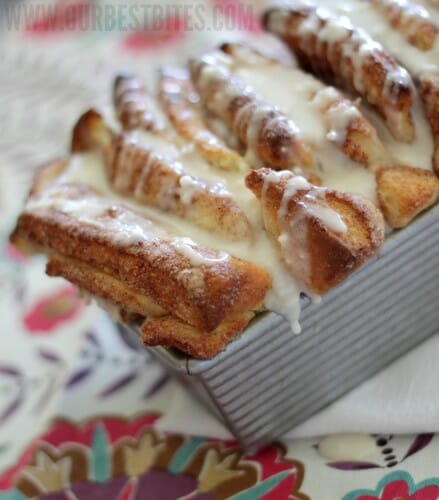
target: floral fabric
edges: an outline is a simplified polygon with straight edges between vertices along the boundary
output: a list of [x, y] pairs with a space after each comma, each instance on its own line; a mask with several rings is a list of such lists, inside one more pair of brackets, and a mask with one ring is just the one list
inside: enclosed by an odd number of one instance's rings
[[[92, 105], [105, 110], [109, 108], [109, 83], [116, 70], [134, 70], [148, 80], [156, 63], [172, 63], [226, 39], [251, 37], [254, 44], [264, 47], [267, 40], [258, 23], [258, 13], [264, 2], [245, 3], [238, 0], [211, 0], [190, 2], [189, 11], [176, 10], [173, 2], [160, 2], [153, 24], [124, 26], [121, 13], [148, 3], [116, 0], [38, 0], [0, 3], [0, 210], [0, 466], [0, 500], [19, 500], [31, 497], [51, 499], [218, 499], [251, 500], [256, 499], [431, 500], [439, 498], [439, 437], [428, 432], [397, 436], [390, 434], [352, 434], [303, 439], [285, 439], [252, 456], [245, 455], [222, 426], [180, 388], [123, 329], [117, 327], [94, 306], [86, 307], [65, 281], [45, 278], [43, 260], [23, 256], [7, 243], [7, 237], [21, 204], [34, 167], [64, 152], [69, 130], [80, 111]], [[90, 17], [107, 9], [107, 25], [90, 24]], [[10, 5], [32, 6], [33, 11], [22, 11], [18, 18], [11, 18]], [[202, 20], [202, 26], [194, 26], [197, 14]], [[112, 12], [119, 13], [112, 24]]]

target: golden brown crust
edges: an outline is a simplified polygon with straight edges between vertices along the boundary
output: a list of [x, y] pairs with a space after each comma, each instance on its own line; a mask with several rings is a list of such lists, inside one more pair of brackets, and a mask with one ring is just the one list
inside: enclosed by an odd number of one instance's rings
[[[384, 223], [381, 213], [372, 203], [360, 197], [337, 191], [304, 185], [292, 191], [290, 181], [297, 177], [287, 170], [273, 180], [273, 170], [264, 168], [250, 172], [246, 178], [247, 185], [260, 200], [266, 229], [272, 234], [278, 243], [284, 260], [295, 276], [312, 292], [322, 294], [339, 283], [377, 252], [384, 240]], [[346, 232], [338, 232], [328, 226], [318, 215], [322, 208], [327, 215], [327, 209], [331, 209], [341, 217], [346, 227]]]
[[48, 262], [46, 271], [49, 276], [59, 276], [64, 277], [84, 291], [99, 298], [99, 303], [111, 313], [115, 313], [118, 320], [128, 324], [142, 322], [140, 329], [144, 344], [148, 346], [154, 346], [158, 345], [178, 348], [183, 352], [197, 359], [210, 359], [225, 348], [228, 343], [245, 328], [254, 315], [252, 311], [240, 313], [224, 321], [212, 331], [202, 331], [177, 319], [153, 302], [147, 297], [129, 288], [121, 282], [107, 274], [99, 271], [77, 259], [72, 259], [57, 255], [53, 255]]
[[421, 77], [419, 83], [419, 89], [425, 112], [432, 131], [434, 143], [433, 166], [436, 175], [439, 176], [439, 76], [429, 74]]
[[240, 239], [248, 237], [250, 233], [250, 225], [246, 216], [229, 192], [221, 185], [211, 185], [185, 171], [178, 162], [166, 158], [154, 151], [131, 141], [129, 136], [122, 134], [113, 134], [105, 124], [101, 116], [92, 109], [80, 118], [73, 132], [73, 151], [97, 150], [102, 153], [111, 185], [116, 191], [141, 203], [158, 208], [162, 211], [171, 213], [188, 220], [209, 231], [222, 234], [233, 239]]
[[[341, 142], [338, 137], [334, 142], [349, 158], [367, 167], [375, 165], [383, 165], [392, 162], [392, 156], [380, 140], [374, 127], [355, 104], [341, 92], [335, 88], [327, 86], [315, 79], [316, 86], [321, 89], [309, 97], [311, 102], [321, 113], [329, 135], [338, 132], [339, 123], [347, 121]], [[263, 72], [263, 66], [272, 65], [285, 65], [278, 61], [268, 58], [259, 52], [244, 45], [236, 43], [229, 43], [222, 46], [223, 50], [239, 64], [252, 65], [259, 65]], [[314, 78], [298, 68], [289, 68], [291, 72], [298, 74], [305, 79]]]
[[439, 194], [439, 181], [432, 172], [417, 168], [402, 166], [396, 166], [394, 167], [385, 167], [378, 169], [376, 173], [377, 185], [377, 194], [381, 209], [389, 225], [394, 228], [400, 228], [405, 226], [417, 215], [431, 206], [438, 200]]
[[163, 107], [170, 121], [180, 135], [194, 144], [202, 157], [213, 167], [228, 170], [248, 170], [248, 165], [240, 155], [226, 146], [208, 127], [204, 121], [201, 109], [198, 105], [199, 97], [196, 93], [187, 70], [168, 70], [161, 71], [159, 83], [159, 97]]
[[[294, 52], [305, 69], [360, 95], [383, 117], [395, 138], [412, 143], [415, 135], [411, 112], [414, 95], [414, 86], [408, 73], [381, 46], [370, 39], [365, 33], [358, 30], [343, 18], [316, 7], [301, 3], [293, 4], [283, 9], [273, 8], [265, 13], [263, 20], [265, 28], [281, 37]], [[335, 23], [344, 35], [329, 43], [323, 34], [328, 23]], [[284, 16], [288, 13], [284, 23], [274, 22], [280, 16]], [[312, 29], [304, 29], [305, 23], [313, 24]], [[365, 54], [358, 59], [360, 50]], [[398, 74], [397, 78], [390, 77]]]
[[[329, 134], [336, 130], [339, 114], [352, 115], [346, 126], [344, 136], [341, 143], [336, 141], [346, 155], [354, 161], [359, 163], [368, 168], [378, 164], [382, 165], [391, 161], [393, 157], [379, 138], [374, 127], [351, 100], [344, 96], [342, 93], [331, 87], [325, 87], [320, 92], [329, 94], [329, 98], [324, 99], [320, 109], [323, 114], [323, 120], [325, 121]], [[319, 102], [319, 94], [318, 92], [314, 98], [317, 103]]]
[[313, 167], [315, 163], [311, 150], [300, 138], [296, 125], [276, 108], [266, 103], [255, 94], [240, 80], [232, 76], [226, 66], [222, 65], [216, 52], [191, 61], [191, 77], [206, 109], [222, 120], [228, 126], [231, 131], [247, 149], [247, 158], [252, 167], [258, 167], [264, 164], [279, 170], [289, 168], [296, 165], [303, 167]]
[[120, 308], [127, 312], [140, 315], [144, 317], [153, 317], [162, 316], [168, 313], [162, 308], [153, 302], [150, 298], [131, 289], [118, 280], [107, 274], [99, 271], [78, 259], [67, 258], [61, 255], [52, 255], [49, 260], [46, 267], [46, 273], [50, 276], [54, 276], [63, 277], [81, 289], [86, 291], [91, 294], [99, 297], [115, 306]]
[[[224, 237], [243, 239], [250, 246], [250, 222], [236, 200], [221, 183], [213, 185], [190, 173], [208, 164], [190, 166], [189, 161], [201, 160], [192, 147], [180, 148], [190, 140], [210, 165], [237, 172], [223, 174], [234, 193], [240, 193], [238, 183], [243, 181], [236, 163], [246, 163], [208, 128], [206, 120], [213, 116], [232, 131], [237, 142], [232, 147], [240, 151], [244, 145], [253, 167], [266, 164], [274, 167], [249, 172], [245, 182], [259, 200], [266, 231], [276, 242], [285, 265], [297, 279], [297, 290], [320, 295], [335, 286], [377, 252], [384, 239], [383, 216], [373, 204], [359, 197], [314, 185], [316, 165], [310, 147], [303, 143], [293, 123], [276, 107], [264, 101], [233, 73], [239, 66], [233, 59], [247, 59], [246, 64], [282, 64], [250, 49], [227, 43], [220, 52], [212, 52], [193, 61], [190, 74], [162, 73], [159, 97], [168, 117], [184, 140], [174, 134], [165, 115], [163, 125], [157, 123], [154, 106], [134, 76], [117, 77], [115, 84], [115, 106], [124, 131], [143, 128], [147, 132], [114, 134], [94, 109], [82, 115], [72, 135], [72, 152], [79, 153], [94, 151], [102, 155], [109, 183], [99, 196], [85, 182], [71, 180], [83, 174], [81, 159], [62, 177], [69, 160], [57, 160], [39, 172], [32, 187], [27, 205], [10, 240], [19, 247], [45, 253], [49, 258], [47, 274], [64, 277], [102, 301], [105, 308], [115, 311], [120, 321], [138, 322], [145, 345], [173, 346], [196, 358], [207, 359], [219, 353], [232, 338], [244, 330], [255, 313], [261, 309], [272, 282], [265, 269], [218, 250], [219, 240], [210, 249], [184, 237], [170, 236], [164, 227], [169, 223], [173, 233], [181, 234], [175, 220], [162, 212], [170, 213]], [[309, 105], [316, 105], [327, 125], [328, 137], [349, 157], [375, 173], [379, 203], [390, 225], [400, 228], [439, 198], [439, 181], [432, 173], [396, 164], [374, 129], [352, 101], [333, 88], [310, 82]], [[357, 79], [364, 79], [364, 92], [371, 92], [376, 107], [386, 118], [395, 135], [410, 140], [412, 84], [394, 88], [392, 75], [400, 70], [378, 50], [361, 58], [360, 74], [354, 74], [354, 60], [345, 57], [345, 52], [355, 52], [364, 41], [353, 28], [339, 44], [329, 47], [317, 39], [328, 18], [317, 18], [316, 32], [305, 39], [312, 45], [309, 49], [297, 43], [315, 72], [357, 89]], [[432, 78], [422, 80], [424, 104], [438, 144], [439, 94]], [[273, 251], [254, 210], [254, 202], [243, 192], [243, 204], [262, 233], [261, 254], [250, 257], [264, 266], [263, 250]], [[128, 201], [154, 206], [162, 213], [137, 205], [139, 214], [120, 203], [116, 191]], [[298, 26], [310, 13], [288, 14], [288, 25]], [[230, 252], [245, 255], [244, 248], [229, 241]], [[143, 216], [146, 212], [164, 223], [162, 227]], [[304, 170], [309, 182], [289, 170], [296, 165], [294, 172]], [[275, 278], [284, 265], [277, 261], [273, 264]], [[94, 186], [102, 171], [89, 182]], [[300, 69], [289, 68], [304, 76]], [[193, 83], [202, 97], [195, 94]]]
[[274, 64], [281, 64], [285, 65], [288, 64], [289, 67], [294, 68], [297, 66], [291, 61], [287, 63], [281, 60], [267, 55], [249, 45], [244, 42], [228, 42], [221, 44], [219, 49], [236, 60], [245, 65]]
[[116, 115], [124, 130], [128, 130], [141, 129], [154, 132], [162, 132], [165, 128], [165, 126], [155, 112], [156, 106], [153, 100], [148, 94], [139, 79], [130, 74], [120, 74], [115, 79], [113, 89], [113, 101]]
[[423, 51], [427, 51], [432, 49], [439, 31], [432, 21], [427, 10], [421, 6], [405, 0], [371, 0], [372, 5], [380, 12], [382, 13], [391, 27], [399, 31], [404, 38], [415, 47]]
[[165, 316], [158, 318], [150, 319], [144, 322], [140, 328], [143, 343], [147, 346], [164, 346], [175, 347], [195, 358], [200, 359], [209, 359], [213, 357], [223, 350], [228, 343], [237, 335], [242, 332], [254, 316], [252, 312], [242, 313], [230, 318], [222, 323], [217, 328], [210, 332], [197, 330], [186, 324], [171, 316]]
[[70, 149], [72, 153], [79, 153], [93, 150], [97, 150], [103, 152], [108, 155], [110, 152], [113, 134], [109, 128], [104, 123], [101, 115], [95, 109], [91, 108], [80, 116], [73, 129], [72, 133]]
[[243, 239], [250, 235], [250, 225], [246, 216], [223, 185], [210, 185], [198, 178], [185, 172], [180, 165], [169, 161], [154, 152], [131, 143], [122, 135], [114, 137], [113, 146], [113, 154], [111, 160], [108, 164], [110, 172], [110, 181], [115, 189], [122, 194], [133, 197], [141, 203], [156, 207], [165, 212], [169, 212], [188, 220], [211, 232], [218, 233], [233, 239]]
[[[181, 251], [177, 240], [157, 237], [148, 220], [108, 200], [108, 209], [103, 206], [101, 215], [92, 214], [87, 218], [78, 220], [74, 214], [62, 212], [56, 205], [34, 209], [30, 207], [21, 214], [11, 239], [12, 243], [23, 239], [67, 257], [79, 259], [95, 268], [121, 281], [128, 287], [148, 297], [156, 304], [197, 328], [209, 331], [217, 327], [221, 322], [237, 313], [259, 308], [270, 285], [270, 278], [265, 271], [251, 264], [231, 257], [226, 254], [193, 243], [190, 250], [195, 252], [202, 265], [196, 265]], [[94, 196], [87, 188], [76, 186], [65, 186], [55, 190], [53, 197], [56, 201], [79, 200], [83, 203], [87, 200], [92, 204], [100, 203], [103, 198]], [[127, 240], [120, 234], [121, 229], [126, 232]], [[137, 236], [140, 227], [143, 235]]]

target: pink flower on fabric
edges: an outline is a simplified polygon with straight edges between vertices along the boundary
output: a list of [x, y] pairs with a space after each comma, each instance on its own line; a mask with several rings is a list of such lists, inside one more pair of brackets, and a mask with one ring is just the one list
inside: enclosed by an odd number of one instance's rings
[[8, 258], [13, 261], [18, 262], [24, 262], [29, 259], [26, 255], [22, 253], [11, 244], [7, 242], [5, 249], [5, 253]]
[[127, 49], [133, 51], [140, 51], [160, 48], [183, 38], [185, 34], [185, 20], [181, 17], [171, 16], [159, 21], [158, 20], [155, 26], [134, 32], [126, 36], [123, 40], [123, 46]]
[[[70, 442], [87, 446], [91, 446], [96, 425], [96, 421], [91, 420], [79, 425], [69, 421], [58, 420], [52, 426], [48, 432], [42, 436], [41, 440], [56, 448], [61, 447], [63, 443]], [[161, 415], [158, 413], [147, 413], [131, 420], [128, 420], [121, 417], [107, 417], [99, 421], [105, 428], [106, 434], [110, 443], [112, 444], [130, 437], [135, 438], [141, 434], [144, 429], [153, 425]]]
[[43, 35], [75, 32], [80, 30], [82, 27], [86, 27], [87, 23], [84, 25], [83, 21], [89, 13], [91, 3], [87, 0], [60, 0], [54, 5], [47, 5], [41, 4], [42, 17], [31, 23], [25, 28], [26, 32], [33, 35]]
[[375, 490], [369, 490], [363, 489], [353, 491], [344, 496], [342, 500], [438, 500], [439, 496], [439, 477], [426, 479], [416, 484], [410, 474], [404, 471], [395, 471], [383, 478], [378, 484]]
[[45, 334], [52, 333], [55, 328], [60, 324], [74, 318], [83, 306], [83, 302], [78, 297], [76, 289], [71, 286], [67, 286], [38, 301], [24, 317], [23, 322], [27, 329], [32, 334]]

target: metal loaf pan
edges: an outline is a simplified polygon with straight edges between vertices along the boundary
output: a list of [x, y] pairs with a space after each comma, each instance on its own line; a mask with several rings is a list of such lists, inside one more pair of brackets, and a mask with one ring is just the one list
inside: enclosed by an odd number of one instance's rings
[[426, 339], [439, 329], [439, 206], [416, 219], [409, 227], [390, 234], [378, 255], [337, 287], [326, 294], [320, 304], [304, 303], [301, 315], [302, 334], [295, 335], [281, 316], [271, 313], [260, 314], [239, 337], [230, 343], [224, 351], [211, 360], [201, 361], [187, 357], [171, 349], [158, 347], [149, 349], [165, 366], [185, 382], [211, 409], [220, 414], [236, 438], [245, 449], [254, 451], [288, 431], [353, 388]]

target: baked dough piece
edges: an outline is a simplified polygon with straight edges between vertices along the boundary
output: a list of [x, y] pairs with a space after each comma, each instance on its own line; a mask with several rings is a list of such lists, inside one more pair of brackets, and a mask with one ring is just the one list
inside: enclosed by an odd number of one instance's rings
[[142, 146], [125, 134], [113, 134], [96, 111], [90, 110], [80, 118], [73, 131], [72, 152], [96, 150], [102, 154], [106, 165], [109, 181], [117, 192], [129, 196], [142, 203], [156, 207], [163, 211], [172, 213], [188, 220], [209, 231], [220, 233], [233, 239], [247, 238], [250, 233], [250, 226], [246, 216], [223, 184], [210, 184], [197, 177], [186, 172], [178, 159], [172, 160], [150, 148]]
[[254, 312], [245, 312], [236, 315], [225, 321], [212, 331], [201, 331], [170, 316], [164, 316], [147, 320], [140, 326], [141, 337], [144, 344], [148, 346], [164, 346], [175, 347], [188, 354], [198, 359], [210, 359], [223, 349], [234, 337], [243, 331], [254, 316]]
[[213, 167], [226, 170], [248, 170], [248, 165], [240, 155], [226, 146], [208, 127], [204, 121], [203, 115], [199, 105], [199, 98], [194, 89], [188, 72], [184, 70], [166, 69], [161, 72], [159, 84], [159, 98], [170, 121], [181, 136], [194, 144], [202, 157]]
[[[354, 161], [368, 167], [372, 165], [382, 165], [393, 161], [392, 156], [380, 140], [374, 127], [361, 112], [355, 103], [334, 87], [324, 84], [299, 68], [288, 67], [289, 73], [297, 75], [305, 81], [313, 79], [313, 87], [317, 90], [309, 96], [309, 103], [321, 113], [321, 118], [325, 123], [330, 140]], [[275, 65], [284, 65], [278, 61], [268, 58], [253, 49], [237, 43], [223, 44], [222, 49], [230, 56], [237, 65], [252, 65], [259, 66], [263, 72], [264, 66]]]
[[275, 107], [265, 102], [258, 96], [242, 81], [234, 77], [227, 67], [228, 62], [223, 54], [217, 51], [192, 60], [190, 64], [192, 79], [206, 109], [222, 120], [236, 136], [246, 149], [246, 158], [252, 167], [256, 168], [266, 165], [279, 170], [289, 168], [296, 165], [303, 167], [313, 167], [315, 163], [311, 150], [301, 139], [296, 125]]
[[75, 285], [81, 290], [84, 290], [93, 296], [96, 296], [110, 304], [131, 314], [135, 314], [141, 317], [156, 317], [165, 315], [169, 313], [152, 301], [149, 297], [130, 288], [119, 280], [106, 273], [97, 270], [92, 266], [79, 259], [70, 258], [59, 254], [55, 254], [50, 257], [46, 267], [46, 273], [50, 276], [54, 276], [63, 277]]
[[393, 167], [385, 167], [376, 169], [377, 189], [377, 194], [381, 209], [389, 225], [394, 228], [400, 228], [404, 227], [417, 215], [438, 201], [439, 193], [439, 180], [429, 171], [422, 169], [403, 166], [395, 166]]
[[367, 33], [353, 26], [348, 18], [339, 16], [326, 10], [301, 2], [295, 2], [285, 8], [274, 8], [265, 13], [263, 23], [267, 30], [281, 37], [295, 53], [304, 68], [361, 96], [383, 117], [393, 135], [399, 140], [412, 143], [415, 135], [411, 112], [414, 98], [414, 86], [410, 76], [381, 45], [371, 39]]
[[[254, 265], [235, 258], [226, 253], [198, 245], [188, 238], [171, 237], [147, 219], [105, 197], [98, 196], [85, 186], [72, 184], [57, 184], [56, 180], [62, 171], [62, 161], [48, 166], [40, 172], [33, 187], [32, 193], [11, 237], [11, 241], [18, 246], [34, 245], [36, 250], [43, 248], [52, 259], [49, 270], [52, 274], [67, 275], [82, 288], [110, 300], [118, 305], [123, 304], [123, 309], [142, 314], [159, 315], [166, 312], [202, 332], [210, 332], [240, 315], [259, 309], [270, 286], [271, 281], [266, 271]], [[86, 273], [89, 265], [95, 272]], [[123, 298], [124, 293], [130, 294], [129, 299]]]
[[[47, 274], [62, 276], [96, 298], [122, 321], [138, 325], [145, 345], [175, 346], [195, 358], [206, 359], [215, 355], [265, 307], [287, 316], [296, 329], [301, 292], [320, 295], [339, 283], [377, 251], [384, 239], [383, 216], [373, 204], [359, 197], [320, 187], [288, 170], [295, 164], [313, 177], [317, 142], [306, 144], [292, 122], [270, 102], [259, 82], [258, 93], [233, 74], [233, 59], [247, 58], [247, 64], [280, 64], [261, 55], [229, 44], [223, 47], [228, 56], [218, 51], [191, 62], [191, 83], [187, 73], [162, 74], [160, 100], [166, 114], [159, 110], [131, 76], [116, 79], [116, 105], [124, 132], [114, 134], [95, 110], [84, 114], [73, 131], [72, 144], [73, 157], [48, 165], [37, 175], [29, 199], [11, 239], [14, 244], [29, 251], [42, 252], [48, 256]], [[309, 97], [343, 153], [376, 174], [378, 199], [389, 223], [398, 228], [437, 199], [439, 182], [430, 172], [397, 165], [377, 136], [374, 128], [344, 94], [312, 78], [319, 86]], [[234, 158], [246, 163], [208, 128], [213, 115], [234, 133], [253, 168], [267, 163], [276, 168], [250, 171], [245, 182], [256, 197], [244, 186], [244, 170], [235, 167]], [[97, 176], [88, 176], [79, 158], [103, 158]], [[347, 126], [338, 137], [340, 121]], [[325, 128], [319, 127], [319, 137], [325, 138]], [[304, 79], [305, 72], [289, 67]], [[180, 136], [168, 127], [172, 121]], [[346, 159], [335, 149], [335, 158]], [[226, 183], [234, 194], [226, 191]], [[199, 99], [192, 85], [200, 92]]]
[[158, 133], [162, 133], [165, 129], [165, 123], [161, 119], [155, 102], [147, 92], [141, 82], [134, 75], [128, 74], [122, 74], [117, 76], [114, 82], [113, 93], [113, 99], [116, 115], [124, 130], [128, 130], [141, 129]]
[[433, 166], [436, 175], [439, 176], [439, 75], [429, 74], [424, 74], [419, 79], [419, 88], [426, 115], [432, 131], [434, 143]]
[[246, 178], [246, 183], [260, 201], [266, 230], [270, 232], [276, 240], [285, 263], [300, 282], [305, 284], [308, 291], [321, 295], [342, 281], [369, 258], [375, 254], [384, 241], [384, 222], [380, 211], [370, 202], [361, 197], [311, 185], [304, 178], [287, 171], [275, 172], [266, 167], [249, 173]]
[[99, 303], [114, 315], [119, 322], [138, 325], [143, 343], [148, 346], [165, 346], [174, 347], [189, 355], [198, 359], [209, 359], [217, 354], [237, 335], [242, 332], [254, 316], [252, 311], [242, 312], [224, 321], [212, 331], [202, 331], [176, 318], [157, 305], [148, 297], [131, 289], [116, 279], [107, 274], [101, 272], [77, 259], [71, 259], [58, 255], [51, 257], [47, 265], [46, 271], [49, 276], [59, 276], [64, 277], [84, 291], [99, 299]]
[[[321, 118], [325, 123], [331, 141], [348, 157], [368, 169], [375, 175], [377, 199], [389, 225], [395, 228], [404, 227], [418, 214], [436, 202], [438, 195], [438, 181], [431, 172], [418, 168], [400, 165], [378, 136], [375, 128], [356, 105], [340, 91], [316, 81], [313, 87], [317, 89], [315, 93], [309, 96], [311, 106], [316, 108], [321, 114]], [[228, 44], [222, 47], [237, 64], [281, 64], [263, 56], [239, 44]], [[433, 103], [431, 122], [436, 128], [438, 142], [439, 140], [439, 113], [435, 117]], [[313, 78], [296, 67], [288, 70], [297, 73], [304, 80]], [[315, 185], [314, 179], [307, 178]]]
[[382, 13], [392, 28], [398, 30], [407, 40], [410, 44], [423, 51], [431, 50], [439, 33], [437, 26], [433, 23], [427, 10], [422, 6], [406, 0], [371, 0], [372, 6]]

